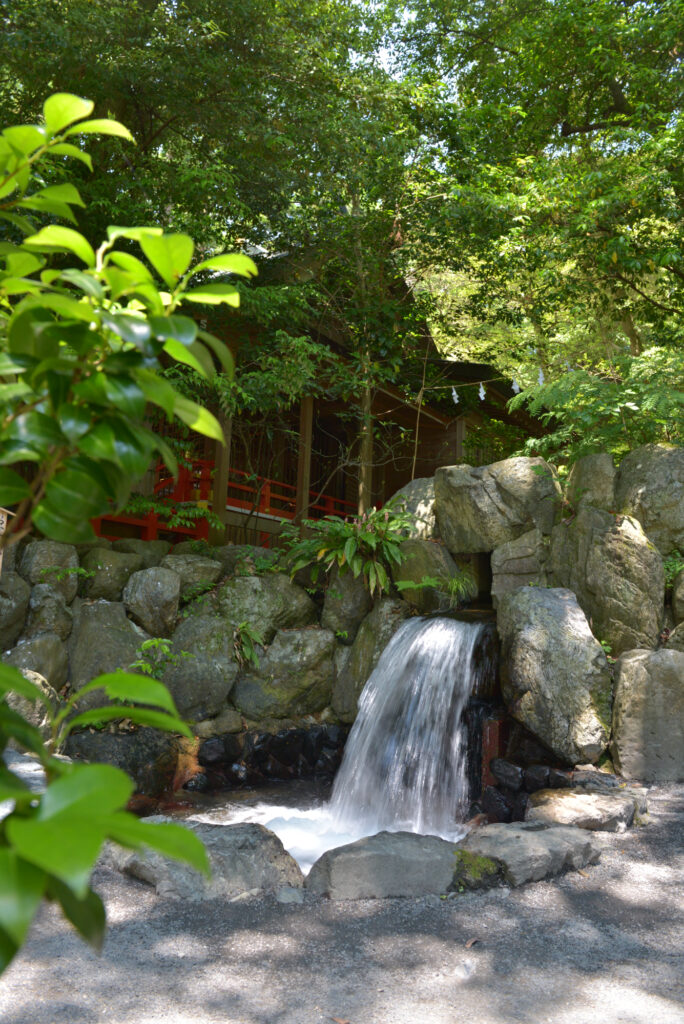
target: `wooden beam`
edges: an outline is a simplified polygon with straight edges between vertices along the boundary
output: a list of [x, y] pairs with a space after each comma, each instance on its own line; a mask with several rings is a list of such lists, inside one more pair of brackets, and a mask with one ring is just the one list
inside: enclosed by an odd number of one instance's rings
[[212, 500], [212, 510], [218, 517], [224, 525], [222, 529], [214, 528], [210, 529], [209, 539], [212, 544], [221, 545], [225, 543], [226, 527], [226, 504], [231, 453], [232, 431], [232, 418], [221, 413], [218, 418], [223, 430], [225, 444], [215, 441], [214, 464], [215, 469], [213, 481]]
[[301, 400], [300, 411], [299, 440], [295, 520], [298, 522], [307, 517], [310, 501], [311, 465], [314, 403], [313, 397], [305, 397]]

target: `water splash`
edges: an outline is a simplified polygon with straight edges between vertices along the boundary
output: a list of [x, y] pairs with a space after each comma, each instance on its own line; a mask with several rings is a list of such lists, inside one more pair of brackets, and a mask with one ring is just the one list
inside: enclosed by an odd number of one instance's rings
[[359, 704], [359, 714], [347, 742], [343, 762], [336, 778], [330, 808], [332, 818], [342, 825], [369, 834], [383, 829], [400, 830], [451, 837], [459, 830], [457, 824], [466, 818], [468, 801], [463, 710], [477, 680], [478, 663], [474, 655], [484, 626], [441, 617], [410, 619], [401, 626], [388, 645], [362, 693]]

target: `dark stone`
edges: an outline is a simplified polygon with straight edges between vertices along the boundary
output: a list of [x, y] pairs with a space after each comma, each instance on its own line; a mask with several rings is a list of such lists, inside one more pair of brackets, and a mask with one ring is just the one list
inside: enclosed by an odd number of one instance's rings
[[524, 781], [525, 789], [529, 794], [548, 787], [549, 783], [549, 767], [542, 765], [532, 765], [525, 770], [524, 775]]
[[237, 734], [226, 734], [221, 737], [223, 742], [226, 763], [231, 763], [241, 760], [243, 753], [244, 741], [244, 737]]
[[573, 784], [573, 776], [571, 772], [554, 768], [550, 768], [549, 771], [548, 786], [551, 788], [572, 788]]
[[344, 742], [348, 731], [337, 725], [324, 726], [323, 745], [325, 748], [336, 749]]
[[524, 821], [529, 800], [529, 795], [523, 791], [512, 794], [512, 821]]
[[204, 741], [199, 748], [198, 759], [199, 764], [203, 766], [211, 766], [225, 762], [230, 759], [226, 757], [226, 752], [223, 737], [213, 737]]
[[341, 758], [338, 752], [327, 749], [323, 749], [314, 767], [314, 774], [317, 776], [332, 776], [336, 771], [340, 764]]
[[324, 726], [316, 726], [306, 731], [302, 746], [302, 754], [308, 764], [312, 768], [316, 763], [323, 747], [326, 730]]
[[289, 767], [296, 764], [303, 748], [305, 730], [301, 729], [296, 729], [292, 730], [283, 730], [275, 735], [272, 739], [270, 746], [270, 754], [282, 764]]
[[209, 780], [206, 774], [202, 773], [197, 773], [185, 782], [183, 786], [183, 789], [195, 792], [206, 792], [209, 788]]
[[247, 764], [257, 766], [260, 768], [266, 763], [270, 753], [270, 746], [273, 739], [273, 735], [269, 733], [248, 733], [245, 738], [244, 753], [244, 759]]
[[512, 806], [501, 791], [494, 787], [487, 786], [484, 791], [481, 802], [484, 813], [502, 823], [511, 823], [513, 814]]
[[498, 783], [514, 792], [519, 791], [523, 786], [523, 769], [501, 758], [494, 758], [490, 764], [491, 771]]
[[97, 763], [111, 764], [125, 771], [133, 780], [138, 792], [151, 796], [158, 796], [171, 789], [177, 763], [178, 751], [176, 742], [169, 734], [147, 728], [128, 733], [86, 732], [72, 733], [67, 740], [65, 752], [71, 757]]
[[286, 780], [295, 777], [296, 771], [293, 766], [288, 766], [283, 764], [270, 754], [263, 766], [263, 771], [267, 778]]

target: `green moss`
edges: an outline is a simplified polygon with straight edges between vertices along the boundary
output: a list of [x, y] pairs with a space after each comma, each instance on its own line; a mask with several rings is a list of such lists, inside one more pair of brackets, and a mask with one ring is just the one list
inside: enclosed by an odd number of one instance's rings
[[612, 690], [601, 683], [597, 683], [594, 687], [590, 689], [590, 695], [592, 706], [600, 722], [606, 731], [608, 735], [610, 735], [612, 724]]
[[449, 891], [461, 891], [465, 889], [475, 889], [488, 888], [497, 884], [501, 877], [501, 865], [497, 861], [465, 850], [460, 849], [455, 851], [455, 865], [453, 879]]

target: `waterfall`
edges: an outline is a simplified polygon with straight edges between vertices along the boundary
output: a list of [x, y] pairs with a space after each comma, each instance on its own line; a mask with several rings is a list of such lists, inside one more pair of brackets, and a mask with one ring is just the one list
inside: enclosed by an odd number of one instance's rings
[[359, 703], [359, 713], [348, 739], [343, 761], [334, 785], [330, 808], [334, 821], [367, 834], [384, 829], [450, 836], [456, 831], [456, 822], [463, 821], [468, 811], [468, 787], [466, 775], [466, 732], [462, 717], [467, 700], [477, 684], [477, 673], [487, 670], [488, 664], [475, 655], [484, 626], [443, 617], [408, 619], [394, 635], [364, 687]]

